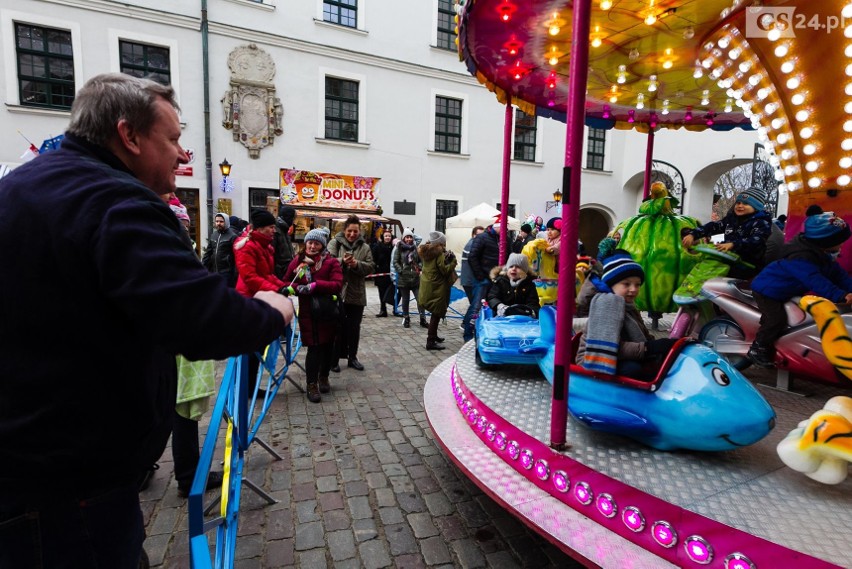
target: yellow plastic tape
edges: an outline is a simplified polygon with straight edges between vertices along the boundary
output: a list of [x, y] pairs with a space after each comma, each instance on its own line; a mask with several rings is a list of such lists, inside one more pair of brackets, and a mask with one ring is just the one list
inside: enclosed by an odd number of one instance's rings
[[233, 421], [228, 417], [228, 426], [226, 432], [224, 455], [224, 462], [222, 488], [220, 506], [220, 513], [221, 517], [225, 518], [227, 513], [229, 494], [228, 490], [230, 486], [230, 474], [231, 458], [233, 442]]

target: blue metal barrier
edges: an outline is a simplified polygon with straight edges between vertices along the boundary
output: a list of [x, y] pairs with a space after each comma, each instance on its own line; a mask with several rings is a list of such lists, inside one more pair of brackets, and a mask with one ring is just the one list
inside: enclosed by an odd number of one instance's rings
[[[252, 482], [243, 478], [245, 453], [254, 440], [279, 460], [274, 450], [256, 435], [282, 383], [287, 380], [302, 389], [287, 373], [290, 365], [300, 365], [294, 361], [302, 343], [294, 322], [280, 339], [270, 344], [262, 354], [245, 354], [228, 360], [213, 410], [198, 465], [188, 498], [190, 556], [192, 569], [232, 568], [234, 564], [238, 525], [241, 487], [245, 484], [270, 503], [276, 503], [274, 499]], [[203, 497], [219, 438], [219, 431], [223, 424], [227, 427], [224, 439], [224, 476], [218, 516], [207, 521], [203, 518], [216, 506], [214, 501], [205, 511]], [[258, 357], [261, 361], [254, 393], [248, 393], [248, 365], [250, 357]], [[213, 560], [211, 558], [207, 532], [216, 528]], [[265, 393], [260, 399], [258, 391], [263, 389]], [[279, 368], [279, 355], [283, 361]]]

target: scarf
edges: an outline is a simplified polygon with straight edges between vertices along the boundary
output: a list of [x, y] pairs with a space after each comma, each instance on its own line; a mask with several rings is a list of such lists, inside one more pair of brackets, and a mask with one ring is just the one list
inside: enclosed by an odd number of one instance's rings
[[409, 245], [403, 242], [399, 242], [398, 246], [401, 250], [405, 260], [404, 264], [411, 266], [416, 270], [417, 269], [416, 264], [414, 261], [414, 255], [416, 251], [416, 245], [413, 243]]
[[617, 365], [617, 359], [622, 327], [625, 316], [625, 302], [623, 298], [615, 294], [604, 294], [596, 294], [591, 301], [583, 365], [587, 369], [608, 374], [615, 374]]

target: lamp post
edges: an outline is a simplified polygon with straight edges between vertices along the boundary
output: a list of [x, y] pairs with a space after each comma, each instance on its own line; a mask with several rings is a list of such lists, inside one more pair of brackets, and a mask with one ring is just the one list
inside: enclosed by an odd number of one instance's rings
[[562, 197], [562, 192], [557, 188], [553, 193], [553, 201], [546, 201], [546, 211], [549, 211], [551, 209], [560, 205]]
[[225, 158], [219, 165], [220, 171], [222, 175], [221, 187], [222, 191], [227, 193], [233, 190], [233, 185], [228, 178], [231, 172], [232, 166]]

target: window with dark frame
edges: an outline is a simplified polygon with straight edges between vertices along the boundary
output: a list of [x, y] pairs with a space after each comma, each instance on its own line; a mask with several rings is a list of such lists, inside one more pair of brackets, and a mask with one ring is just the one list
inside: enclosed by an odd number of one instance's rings
[[119, 40], [120, 70], [121, 72], [132, 76], [151, 79], [165, 85], [170, 85], [170, 48], [145, 44], [123, 40]]
[[332, 23], [352, 28], [357, 28], [357, 0], [324, 0], [323, 5], [323, 21]]
[[536, 117], [528, 114], [519, 109], [516, 109], [515, 116], [514, 149], [514, 160], [533, 162], [535, 161], [537, 132], [536, 127]]
[[446, 228], [446, 219], [458, 215], [458, 201], [454, 200], [444, 200], [438, 199], [436, 202], [435, 231], [445, 232]]
[[249, 187], [249, 214], [256, 209], [267, 209], [267, 197], [273, 197], [278, 198], [280, 194], [279, 190], [262, 188], [255, 188]]
[[460, 154], [461, 150], [462, 100], [439, 96], [437, 95], [435, 105], [435, 151]]
[[70, 109], [76, 92], [75, 83], [72, 38], [70, 31], [25, 24], [15, 23], [15, 33], [19, 99], [21, 105], [61, 109]]
[[588, 131], [587, 147], [586, 168], [592, 170], [604, 170], [604, 166], [606, 133], [605, 129], [593, 128], [590, 127]]
[[[508, 204], [507, 207], [507, 212], [510, 217], [516, 217], [516, 205], [514, 204]], [[501, 204], [502, 203], [497, 203], [496, 208], [497, 209], [501, 211], [502, 211]]]
[[456, 43], [455, 18], [455, 12], [454, 8], [455, 0], [439, 0], [438, 7], [438, 19], [437, 30], [438, 34], [437, 41], [437, 47], [448, 50], [457, 51]]
[[358, 141], [359, 101], [359, 82], [331, 77], [326, 77], [325, 82], [325, 138], [356, 142]]

